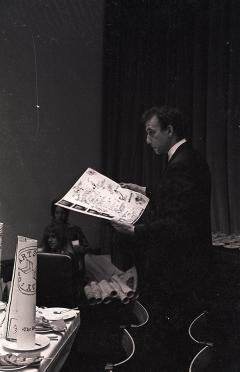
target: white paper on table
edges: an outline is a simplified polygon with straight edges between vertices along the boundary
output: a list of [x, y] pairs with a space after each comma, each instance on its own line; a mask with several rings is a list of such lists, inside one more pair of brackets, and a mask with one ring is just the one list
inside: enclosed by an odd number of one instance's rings
[[37, 258], [37, 240], [26, 238], [27, 237], [18, 236], [18, 240], [15, 257], [12, 281], [4, 326], [3, 336], [7, 339], [16, 340], [19, 347], [24, 348], [32, 348], [35, 344], [35, 333], [36, 311], [36, 280]]
[[116, 219], [120, 221], [134, 224], [140, 217], [144, 211], [149, 201], [149, 200], [145, 195], [122, 187], [114, 181], [96, 171], [90, 168], [88, 168], [62, 199], [55, 204], [78, 212], [83, 213], [97, 217], [111, 220]]

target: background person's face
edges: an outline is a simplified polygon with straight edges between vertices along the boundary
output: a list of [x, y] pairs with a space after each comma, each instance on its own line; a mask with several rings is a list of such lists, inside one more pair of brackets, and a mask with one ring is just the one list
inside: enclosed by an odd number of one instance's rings
[[64, 208], [62, 208], [58, 206], [56, 206], [54, 216], [55, 221], [58, 222], [66, 222], [67, 220], [67, 214]]
[[146, 140], [147, 144], [148, 144], [152, 147], [153, 151], [157, 154], [163, 154], [168, 152], [169, 148], [169, 130], [168, 128], [164, 129], [162, 129], [159, 122], [157, 117], [155, 116], [154, 115], [151, 119], [146, 122], [146, 127], [145, 127], [147, 135]]
[[58, 248], [58, 241], [56, 235], [54, 233], [50, 233], [48, 239], [48, 244], [51, 250], [54, 251]]

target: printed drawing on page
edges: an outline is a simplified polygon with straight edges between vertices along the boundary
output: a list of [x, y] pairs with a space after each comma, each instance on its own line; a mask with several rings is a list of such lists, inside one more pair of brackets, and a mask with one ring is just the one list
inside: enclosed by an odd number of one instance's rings
[[92, 169], [88, 168], [62, 199], [55, 204], [63, 207], [82, 213], [105, 219], [117, 219], [120, 221], [126, 222], [134, 224], [139, 219], [146, 207], [149, 201], [149, 199], [144, 195], [122, 187], [117, 183], [107, 177]]

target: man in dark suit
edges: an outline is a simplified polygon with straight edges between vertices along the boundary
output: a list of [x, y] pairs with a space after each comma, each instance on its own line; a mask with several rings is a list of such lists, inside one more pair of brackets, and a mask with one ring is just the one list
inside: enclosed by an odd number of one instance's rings
[[139, 368], [143, 371], [172, 371], [181, 372], [180, 360], [186, 350], [184, 335], [187, 335], [187, 326], [195, 312], [201, 304], [205, 290], [204, 283], [209, 270], [211, 247], [210, 205], [210, 174], [207, 164], [185, 139], [184, 132], [184, 125], [181, 113], [177, 109], [166, 107], [154, 107], [144, 113], [143, 118], [147, 136], [146, 141], [157, 155], [167, 154], [167, 165], [162, 175], [160, 183], [152, 190], [148, 188], [132, 184], [124, 184], [123, 186], [148, 195], [151, 201], [152, 219], [149, 223], [135, 225], [113, 221], [112, 226], [121, 233], [132, 235], [147, 254], [149, 270], [144, 281], [145, 285], [141, 289], [141, 299], [149, 310], [150, 319], [145, 331], [143, 342], [148, 345], [140, 357]]

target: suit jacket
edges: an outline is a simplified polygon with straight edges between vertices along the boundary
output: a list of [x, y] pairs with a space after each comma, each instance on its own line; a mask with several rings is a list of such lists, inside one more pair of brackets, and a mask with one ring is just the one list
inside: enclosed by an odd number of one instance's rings
[[172, 298], [177, 302], [191, 293], [200, 289], [202, 282], [208, 273], [211, 256], [210, 197], [211, 192], [210, 181], [210, 172], [207, 164], [193, 148], [188, 143], [184, 143], [174, 153], [162, 175], [161, 180], [154, 190], [149, 190], [153, 215], [152, 222], [135, 226], [135, 234], [139, 241], [144, 242], [143, 247], [147, 254], [149, 262], [148, 271], [143, 290], [143, 295], [148, 298], [151, 302], [158, 298], [160, 293], [165, 293], [167, 297]]

